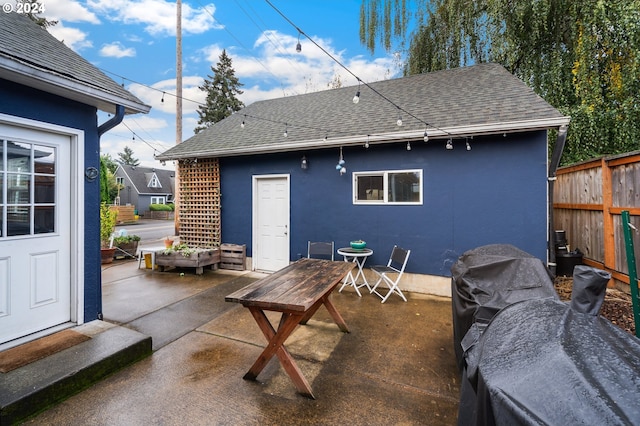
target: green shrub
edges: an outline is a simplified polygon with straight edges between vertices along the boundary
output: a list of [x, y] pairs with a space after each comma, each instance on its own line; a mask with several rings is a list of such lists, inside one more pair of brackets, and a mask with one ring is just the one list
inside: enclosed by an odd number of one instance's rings
[[136, 241], [140, 241], [140, 237], [137, 235], [128, 235], [124, 236], [119, 236], [114, 238], [114, 244], [125, 244], [130, 243]]
[[163, 204], [150, 204], [149, 206], [149, 210], [152, 211], [173, 211], [173, 209], [171, 205]]

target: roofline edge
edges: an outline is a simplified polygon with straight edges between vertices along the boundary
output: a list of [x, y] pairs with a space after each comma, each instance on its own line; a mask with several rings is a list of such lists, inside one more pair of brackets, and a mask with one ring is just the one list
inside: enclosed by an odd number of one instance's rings
[[[165, 156], [162, 154], [154, 156], [157, 161], [178, 160], [199, 157], [226, 157], [244, 155], [275, 153], [313, 149], [336, 148], [334, 147], [361, 145], [368, 141], [370, 144], [403, 141], [423, 140], [425, 129], [372, 135], [359, 135], [339, 138], [330, 138], [325, 141], [314, 139], [285, 144], [251, 147], [240, 149], [219, 150], [215, 151], [196, 151], [186, 154]], [[559, 128], [570, 123], [571, 118], [567, 116], [553, 118], [473, 125], [446, 128], [426, 129], [427, 134], [430, 139], [456, 138], [505, 133], [517, 133], [525, 131], [543, 130], [553, 128]]]

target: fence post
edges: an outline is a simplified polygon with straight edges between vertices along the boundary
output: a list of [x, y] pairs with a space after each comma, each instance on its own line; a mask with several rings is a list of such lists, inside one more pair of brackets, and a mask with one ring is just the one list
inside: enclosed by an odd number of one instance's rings
[[635, 332], [636, 337], [640, 337], [640, 302], [638, 299], [638, 283], [633, 240], [631, 230], [636, 228], [630, 223], [630, 218], [629, 211], [625, 210], [621, 211], [622, 219], [622, 224], [624, 235], [627, 260], [628, 265], [629, 283], [631, 291], [633, 312], [634, 316]]

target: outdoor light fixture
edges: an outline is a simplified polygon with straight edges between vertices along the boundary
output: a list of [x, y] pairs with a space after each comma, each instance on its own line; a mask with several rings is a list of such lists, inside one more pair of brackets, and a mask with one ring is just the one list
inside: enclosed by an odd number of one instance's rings
[[353, 102], [354, 104], [358, 104], [360, 99], [360, 81], [358, 78], [358, 89], [354, 97], [353, 98]]
[[406, 149], [407, 151], [411, 151], [411, 146], [409, 140], [407, 143]]
[[446, 145], [447, 146], [445, 146], [447, 150], [453, 150], [453, 145], [452, 140], [451, 138], [447, 140]]
[[343, 157], [343, 154], [342, 147], [340, 147], [340, 155], [338, 163], [336, 166], [336, 170], [338, 170], [340, 174], [341, 175], [345, 174], [347, 170], [345, 164], [346, 163]]
[[426, 130], [425, 130], [423, 138], [424, 140], [424, 142], [428, 142], [429, 138]]
[[296, 46], [296, 52], [299, 53], [301, 52], [300, 35], [299, 33], [298, 38], [298, 42]]
[[308, 168], [308, 162], [306, 158], [307, 157], [303, 155], [301, 162], [301, 169], [303, 170], [307, 170]]
[[472, 149], [470, 144], [467, 140], [466, 145], [466, 150], [469, 151]]

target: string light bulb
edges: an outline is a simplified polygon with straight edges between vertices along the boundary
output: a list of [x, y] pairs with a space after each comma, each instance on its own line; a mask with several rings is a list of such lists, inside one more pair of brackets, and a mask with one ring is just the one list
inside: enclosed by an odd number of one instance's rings
[[469, 142], [467, 140], [466, 143], [466, 150], [469, 151], [472, 149], [472, 148]]
[[241, 123], [241, 128], [244, 129], [245, 127], [245, 121], [246, 115], [245, 115]]
[[402, 126], [403, 124], [402, 117], [400, 113], [398, 114], [398, 118], [396, 122], [397, 126]]
[[445, 146], [447, 150], [453, 150], [453, 145], [452, 140], [453, 139], [449, 138], [446, 143], [446, 146]]
[[288, 137], [288, 126], [285, 122], [285, 129], [283, 135], [285, 138]]
[[163, 90], [161, 101], [161, 103], [164, 103], [164, 97], [165, 93]]
[[296, 52], [298, 53], [302, 52], [301, 51], [300, 34], [300, 32], [298, 36], [298, 41], [296, 47]]
[[409, 140], [407, 143], [406, 149], [407, 151], [411, 151], [411, 146]]
[[429, 139], [426, 129], [425, 130], [423, 138], [424, 142], [428, 142], [429, 140]]
[[358, 78], [358, 88], [356, 93], [352, 100], [354, 104], [358, 104], [360, 99], [360, 81]]
[[369, 135], [367, 135], [367, 139], [364, 145], [364, 147], [368, 149], [369, 147]]

